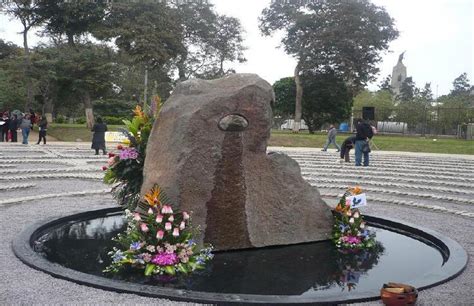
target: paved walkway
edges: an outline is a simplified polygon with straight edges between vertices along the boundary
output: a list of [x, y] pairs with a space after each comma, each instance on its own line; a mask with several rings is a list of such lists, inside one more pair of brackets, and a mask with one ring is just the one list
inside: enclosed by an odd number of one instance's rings
[[[101, 182], [103, 174], [100, 167], [106, 163], [106, 156], [94, 156], [89, 143], [69, 143], [53, 142], [45, 146], [0, 143], [0, 231], [0, 284], [0, 305], [25, 304], [173, 304], [186, 304], [100, 290], [57, 279], [28, 267], [15, 258], [9, 246], [12, 240], [25, 226], [38, 220], [116, 205], [109, 192], [110, 188]], [[370, 167], [355, 167], [351, 164], [341, 164], [335, 151], [322, 152], [315, 149], [291, 148], [269, 148], [273, 151], [283, 151], [297, 160], [301, 167], [303, 175], [330, 203], [334, 203], [347, 186], [359, 185], [367, 191], [370, 205], [364, 209], [363, 213], [402, 220], [438, 231], [458, 241], [470, 255], [474, 255], [474, 244], [471, 233], [474, 225], [474, 156], [405, 153], [399, 152], [373, 152]], [[471, 261], [465, 271], [459, 277], [444, 284], [421, 292], [418, 305], [474, 305], [473, 283], [474, 279], [474, 265]], [[382, 305], [377, 300], [366, 305]]]

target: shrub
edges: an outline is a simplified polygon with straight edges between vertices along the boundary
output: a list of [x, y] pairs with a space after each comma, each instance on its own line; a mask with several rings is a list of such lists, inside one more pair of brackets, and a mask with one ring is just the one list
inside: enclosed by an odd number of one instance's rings
[[86, 122], [86, 118], [84, 117], [79, 117], [77, 118], [73, 121], [77, 124], [85, 124]]
[[104, 120], [106, 124], [113, 125], [124, 125], [123, 120], [128, 119], [123, 117], [108, 116], [104, 116], [103, 119]]
[[57, 123], [61, 124], [66, 123], [66, 117], [61, 115], [57, 115], [54, 121], [56, 123]]

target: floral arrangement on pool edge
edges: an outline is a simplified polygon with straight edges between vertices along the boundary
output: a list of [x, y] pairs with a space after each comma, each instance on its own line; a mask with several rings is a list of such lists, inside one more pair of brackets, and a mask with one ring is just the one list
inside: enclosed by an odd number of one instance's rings
[[334, 217], [335, 221], [332, 235], [334, 242], [337, 248], [348, 250], [367, 249], [371, 249], [375, 247], [375, 234], [368, 231], [366, 224], [363, 219], [363, 217], [359, 210], [351, 208], [351, 204], [347, 197], [354, 196], [361, 194], [362, 190], [358, 187], [354, 188], [350, 188], [344, 193], [335, 209]]
[[155, 186], [144, 198], [145, 201], [140, 203], [140, 207], [146, 208], [147, 213], [143, 215], [126, 209], [126, 216], [128, 224], [126, 232], [118, 235], [113, 239], [120, 245], [108, 253], [112, 258], [112, 264], [106, 268], [105, 272], [117, 272], [126, 267], [143, 270], [145, 276], [154, 275], [175, 275], [179, 273], [187, 274], [198, 269], [203, 269], [207, 261], [213, 258], [212, 245], [199, 250], [197, 244], [192, 240], [193, 232], [190, 215], [186, 212], [177, 212], [173, 210], [166, 196], [159, 187]]
[[127, 128], [119, 130], [128, 138], [129, 145], [117, 145], [118, 154], [109, 153], [108, 165], [101, 168], [105, 171], [104, 182], [108, 184], [115, 184], [112, 190], [115, 198], [117, 199], [120, 205], [129, 209], [134, 210], [140, 198], [139, 195], [142, 183], [143, 169], [145, 159], [146, 147], [153, 123], [156, 118], [161, 105], [161, 101], [158, 96], [154, 96], [152, 107], [145, 112], [138, 104], [134, 111], [134, 116], [132, 121], [126, 120], [123, 121]]

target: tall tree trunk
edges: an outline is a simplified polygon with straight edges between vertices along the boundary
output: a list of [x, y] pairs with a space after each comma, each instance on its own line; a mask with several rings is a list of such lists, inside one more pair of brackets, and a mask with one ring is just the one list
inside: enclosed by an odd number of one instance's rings
[[144, 93], [143, 108], [145, 108], [148, 104], [147, 99], [148, 101], [148, 68], [149, 67], [145, 66], [144, 84]]
[[293, 133], [298, 133], [300, 129], [301, 125], [302, 109], [302, 105], [303, 89], [301, 79], [299, 74], [300, 72], [300, 63], [298, 63], [294, 71], [294, 75], [296, 86], [296, 90], [295, 111], [295, 115], [293, 127]]
[[187, 52], [183, 52], [181, 55], [180, 59], [177, 64], [179, 80], [181, 82], [187, 80], [185, 63], [187, 59]]
[[43, 112], [46, 119], [48, 123], [52, 123], [53, 119], [52, 112], [53, 114], [53, 106], [52, 99], [49, 98], [51, 97], [45, 97], [45, 100]]
[[94, 124], [94, 120], [93, 109], [89, 91], [84, 91], [82, 94], [83, 105], [84, 105], [86, 120], [87, 126], [90, 130], [92, 128]]
[[29, 110], [33, 104], [33, 98], [34, 100], [33, 93], [33, 86], [32, 81], [30, 76], [30, 72], [31, 64], [30, 55], [27, 38], [29, 27], [24, 25], [23, 37], [23, 41], [25, 56], [24, 62], [25, 68], [24, 70], [25, 74], [25, 82], [26, 88], [27, 98], [25, 102], [24, 109], [25, 112], [29, 112]]
[[224, 71], [223, 64], [225, 59], [221, 57], [220, 60], [220, 68], [218, 74], [219, 77], [223, 77], [224, 75]]

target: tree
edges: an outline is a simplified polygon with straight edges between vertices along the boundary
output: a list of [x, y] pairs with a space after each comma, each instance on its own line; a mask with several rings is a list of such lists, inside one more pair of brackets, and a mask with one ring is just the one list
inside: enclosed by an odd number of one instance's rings
[[418, 93], [419, 91], [416, 87], [416, 85], [412, 78], [413, 77], [407, 77], [403, 82], [400, 89], [400, 93], [396, 98], [399, 102], [403, 103], [412, 102], [415, 97]]
[[393, 91], [391, 85], [391, 76], [389, 75], [384, 79], [383, 79], [381, 83], [379, 85], [379, 90], [381, 90], [389, 92], [391, 94], [393, 94]]
[[128, 54], [135, 63], [140, 63], [147, 66], [151, 69], [168, 64], [170, 60], [176, 57], [183, 47], [181, 43], [181, 28], [173, 19], [178, 18], [173, 11], [161, 3], [156, 2], [152, 3], [141, 2], [139, 3], [115, 4], [111, 7], [110, 11], [99, 27], [94, 30], [93, 35], [98, 39], [110, 41], [114, 41], [116, 46], [122, 51]]
[[37, 1], [23, 0], [11, 0], [13, 1], [2, 2], [1, 6], [5, 7], [6, 13], [13, 16], [19, 20], [23, 27], [23, 31], [21, 32], [23, 36], [24, 60], [24, 72], [26, 92], [26, 98], [24, 108], [25, 112], [29, 110], [34, 101], [33, 85], [29, 76], [31, 67], [30, 51], [28, 44], [28, 32], [34, 27], [38, 26], [43, 22], [43, 18], [39, 13], [39, 5]]
[[446, 133], [446, 131], [456, 131], [458, 126], [464, 124], [471, 122], [474, 122], [474, 108], [466, 104], [466, 100], [464, 96], [459, 96], [448, 94], [440, 97], [437, 101], [439, 104], [436, 109], [438, 126], [442, 133]]
[[198, 65], [199, 69], [193, 68], [194, 73], [190, 75], [193, 75], [201, 78], [210, 79], [226, 76], [224, 75], [235, 72], [232, 68], [228, 69], [223, 68], [226, 62], [237, 62], [242, 63], [246, 61], [243, 52], [245, 49], [242, 36], [243, 30], [239, 20], [237, 18], [221, 15], [217, 17], [209, 43], [209, 44], [206, 48], [210, 50], [206, 53], [210, 55], [207, 60], [207, 65], [205, 58], [201, 58]]
[[91, 44], [80, 44], [76, 42], [74, 49], [66, 44], [55, 46], [37, 48], [34, 58], [32, 75], [36, 80], [45, 105], [45, 114], [48, 118], [52, 112], [55, 102], [60, 102], [55, 106], [65, 109], [78, 109], [75, 102], [78, 96], [85, 108], [89, 105], [92, 105], [92, 100], [108, 95], [112, 92], [114, 76], [118, 74], [117, 66], [114, 62], [114, 52], [109, 47]]
[[183, 81], [196, 74], [201, 74], [205, 73], [207, 67], [211, 65], [215, 62], [215, 58], [211, 44], [216, 27], [217, 16], [210, 4], [194, 2], [189, 4], [171, 6], [176, 17], [175, 22], [179, 25], [182, 48], [180, 50], [175, 65], [178, 71], [179, 80]]
[[359, 93], [354, 99], [353, 106], [354, 111], [362, 115], [362, 107], [375, 107], [375, 121], [386, 121], [390, 119], [392, 115], [394, 110], [394, 106], [393, 97], [391, 91], [383, 89], [376, 92], [365, 90]]
[[451, 95], [456, 96], [469, 95], [470, 92], [472, 87], [471, 88], [470, 82], [467, 76], [467, 73], [462, 73], [461, 75], [456, 78], [453, 82], [453, 88], [450, 93]]
[[[81, 52], [81, 46], [76, 46], [81, 38], [90, 33], [98, 26], [105, 16], [106, 10], [106, 3], [101, 1], [97, 2], [90, 2], [74, 1], [68, 2], [48, 0], [38, 0], [38, 13], [44, 21], [45, 27], [44, 33], [53, 37], [56, 36], [56, 40], [57, 44], [62, 44], [62, 37], [66, 36], [68, 45], [61, 45], [64, 51], [74, 56]], [[87, 86], [75, 92], [80, 95], [80, 99], [83, 104], [86, 117], [87, 125], [90, 129], [94, 123], [93, 105], [92, 104], [91, 95]], [[66, 46], [70, 50], [65, 50]]]
[[9, 42], [6, 42], [2, 39], [0, 39], [0, 60], [2, 61], [10, 59], [19, 57], [20, 55], [20, 51], [19, 53], [20, 48], [13, 43]]
[[294, 133], [299, 130], [301, 118], [301, 100], [303, 96], [301, 78], [301, 73], [311, 70], [317, 73], [326, 73], [326, 71], [331, 70], [344, 81], [353, 96], [369, 81], [373, 80], [373, 76], [379, 71], [376, 65], [381, 59], [379, 53], [388, 49], [388, 43], [399, 35], [393, 24], [393, 21], [384, 8], [376, 6], [367, 0], [351, 1], [347, 0], [341, 1], [321, 0], [319, 1], [273, 1], [269, 7], [263, 10], [260, 20], [260, 29], [263, 35], [270, 35], [279, 30], [285, 31], [282, 43], [286, 52], [298, 59], [294, 72], [297, 91], [295, 105], [295, 120]]
[[32, 58], [32, 62], [31, 77], [36, 80], [36, 85], [42, 98], [43, 109], [42, 112], [48, 122], [52, 122], [54, 105], [58, 92], [59, 85], [58, 82], [58, 69], [61, 68], [57, 63], [58, 58], [62, 56], [56, 48], [49, 48], [40, 46], [35, 49]]
[[44, 0], [38, 0], [38, 12], [45, 23], [45, 28], [43, 33], [51, 37], [55, 37], [57, 41], [62, 42], [62, 37], [65, 36], [69, 46], [73, 47], [80, 38], [85, 35], [92, 32], [100, 23], [106, 17], [107, 1], [66, 1]]
[[294, 112], [294, 102], [296, 94], [296, 85], [293, 77], [287, 77], [281, 79], [277, 81], [273, 84], [273, 88], [275, 95], [275, 100], [272, 106], [274, 121], [275, 125], [279, 127], [287, 120], [293, 116]]
[[421, 89], [419, 94], [421, 99], [424, 101], [427, 106], [432, 105], [430, 104], [434, 101], [433, 97], [433, 93], [431, 87], [431, 83], [425, 83], [425, 85], [423, 89]]
[[0, 39], [0, 111], [11, 109], [22, 109], [24, 106], [27, 92], [25, 84], [23, 57], [22, 49], [18, 46], [12, 43], [4, 41]]
[[303, 100], [303, 108], [302, 117], [305, 121], [310, 133], [320, 129], [324, 123], [339, 123], [349, 117], [352, 104], [352, 93], [343, 80], [333, 72], [329, 71], [324, 73], [305, 72], [302, 76], [302, 83], [304, 91]]

